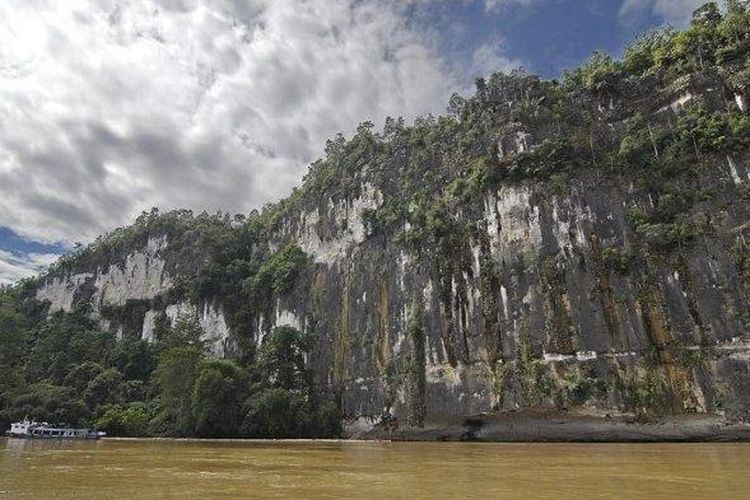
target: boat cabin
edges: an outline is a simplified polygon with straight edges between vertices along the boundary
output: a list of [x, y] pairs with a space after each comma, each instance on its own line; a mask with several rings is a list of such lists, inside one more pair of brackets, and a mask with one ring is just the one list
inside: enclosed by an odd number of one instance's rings
[[11, 424], [11, 429], [6, 433], [11, 437], [44, 438], [93, 439], [97, 439], [105, 435], [105, 433], [90, 429], [85, 428], [53, 427], [46, 423], [38, 423], [25, 420], [22, 422], [16, 422]]
[[28, 434], [29, 427], [33, 424], [27, 421], [20, 422], [12, 423], [10, 431], [10, 434], [19, 435], [23, 435]]
[[87, 429], [59, 428], [40, 427], [36, 427], [29, 430], [29, 435], [33, 437], [58, 437], [81, 438], [88, 437], [91, 432]]

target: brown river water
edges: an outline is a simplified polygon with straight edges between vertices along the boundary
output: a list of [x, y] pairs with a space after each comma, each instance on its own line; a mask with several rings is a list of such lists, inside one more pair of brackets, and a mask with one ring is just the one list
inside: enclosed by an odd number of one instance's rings
[[750, 498], [750, 444], [563, 444], [405, 443], [335, 441], [183, 441], [161, 440], [43, 441], [0, 439], [0, 497], [47, 498], [376, 498], [382, 500], [393, 498], [669, 498], [680, 499], [703, 498], [731, 499]]

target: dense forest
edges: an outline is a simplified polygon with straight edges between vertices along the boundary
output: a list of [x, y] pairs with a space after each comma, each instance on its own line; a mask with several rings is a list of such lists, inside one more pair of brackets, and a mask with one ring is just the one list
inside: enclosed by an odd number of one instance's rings
[[[696, 11], [692, 25], [682, 32], [664, 28], [638, 38], [620, 61], [598, 52], [580, 67], [555, 80], [543, 80], [519, 70], [509, 74], [498, 73], [476, 81], [476, 95], [466, 98], [454, 94], [449, 103], [447, 116], [421, 118], [407, 126], [402, 119], [388, 119], [379, 133], [366, 121], [348, 141], [340, 135], [326, 144], [326, 157], [311, 164], [303, 184], [286, 199], [248, 215], [194, 214], [188, 210], [144, 213], [132, 226], [118, 229], [65, 256], [47, 271], [47, 277], [116, 264], [119, 256], [156, 235], [168, 237], [171, 261], [181, 263], [175, 274], [180, 278], [165, 301], [184, 297], [196, 303], [219, 297], [237, 346], [227, 360], [212, 357], [198, 319], [186, 314], [173, 323], [160, 316], [151, 341], [126, 328], [120, 340], [102, 319], [127, 324], [129, 310], [100, 309], [92, 315], [92, 305], [81, 299], [70, 312], [53, 312], [35, 297], [35, 279], [0, 289], [0, 426], [25, 417], [56, 423], [94, 426], [120, 436], [278, 437], [332, 437], [341, 434], [341, 407], [335, 391], [316, 383], [310, 373], [314, 328], [304, 332], [289, 326], [277, 327], [256, 346], [249, 330], [272, 307], [271, 300], [294, 286], [310, 258], [293, 242], [276, 247], [268, 243], [284, 216], [312, 199], [346, 197], [361, 188], [364, 166], [370, 181], [389, 188], [382, 206], [364, 213], [368, 236], [390, 238], [438, 266], [449, 277], [455, 251], [477, 228], [459, 226], [452, 214], [478, 201], [487, 190], [520, 181], [548, 182], [552, 189], [564, 190], [569, 178], [584, 170], [610, 176], [629, 174], [658, 195], [652, 211], [634, 209], [628, 213], [638, 239], [626, 247], [602, 248], [602, 262], [622, 274], [660, 259], [665, 253], [688, 244], [707, 230], [685, 215], [691, 207], [712, 195], [699, 186], [669, 181], [687, 171], [706, 169], [717, 156], [732, 152], [745, 152], [750, 144], [750, 119], [745, 110], [750, 87], [750, 12], [743, 1], [729, 0], [721, 11], [713, 2]], [[631, 103], [644, 101], [659, 88], [680, 89], [697, 79], [714, 77], [730, 82], [739, 104], [731, 108], [716, 107], [710, 100], [696, 100], [674, 121], [656, 120]], [[501, 137], [532, 128], [540, 142], [507, 155]], [[750, 284], [750, 258], [746, 248], [737, 248], [745, 282]], [[737, 197], [750, 202], [750, 182], [737, 185]], [[417, 324], [409, 335], [416, 342], [421, 334]]]
[[339, 418], [333, 402], [316, 399], [304, 361], [309, 344], [299, 331], [288, 327], [278, 328], [260, 348], [252, 364], [244, 365], [238, 360], [207, 358], [202, 331], [194, 318], [182, 317], [173, 325], [158, 325], [155, 342], [134, 338], [116, 339], [92, 320], [85, 307], [47, 317], [43, 305], [30, 300], [19, 300], [23, 285], [2, 291], [0, 298], [0, 330], [3, 334], [0, 350], [0, 361], [4, 375], [0, 384], [3, 400], [2, 425], [26, 416], [35, 420], [74, 425], [94, 425], [112, 435], [126, 436], [275, 437], [336, 437], [339, 432]]

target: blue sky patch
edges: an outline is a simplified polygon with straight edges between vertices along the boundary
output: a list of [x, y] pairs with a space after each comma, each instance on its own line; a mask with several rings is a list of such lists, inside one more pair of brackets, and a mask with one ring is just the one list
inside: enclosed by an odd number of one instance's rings
[[0, 250], [20, 255], [32, 253], [41, 254], [61, 254], [65, 253], [67, 249], [61, 244], [50, 244], [29, 240], [19, 236], [13, 231], [6, 227], [0, 227]]
[[665, 24], [668, 20], [649, 9], [639, 10], [626, 17], [620, 16], [623, 1], [601, 0], [551, 0], [522, 3], [507, 2], [501, 6], [488, 9], [481, 0], [466, 2], [433, 2], [415, 9], [413, 16], [415, 21], [440, 33], [440, 44], [447, 61], [469, 61], [476, 50], [484, 45], [497, 45], [497, 50], [512, 60], [521, 61], [529, 71], [547, 78], [558, 78], [565, 69], [575, 68], [595, 50], [602, 50], [619, 57], [624, 48], [639, 34]]

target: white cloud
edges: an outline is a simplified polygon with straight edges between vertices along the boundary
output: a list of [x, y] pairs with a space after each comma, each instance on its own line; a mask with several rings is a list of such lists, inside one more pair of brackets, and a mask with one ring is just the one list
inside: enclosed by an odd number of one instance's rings
[[693, 11], [705, 3], [707, 0], [625, 0], [619, 12], [620, 18], [626, 22], [645, 13], [650, 13], [662, 18], [667, 22], [679, 27], [687, 25], [691, 19]]
[[542, 0], [484, 0], [485, 9], [489, 10], [502, 7], [513, 6], [513, 5], [528, 6], [539, 2]]
[[0, 193], [0, 223], [25, 236], [48, 241], [86, 241], [100, 232], [129, 222], [139, 212], [150, 207], [245, 211], [282, 196], [300, 179], [306, 165], [321, 154], [325, 139], [340, 131], [351, 133], [359, 122], [369, 119], [379, 124], [388, 114], [409, 117], [443, 110], [456, 81], [428, 37], [409, 24], [398, 1], [385, 0], [203, 0], [4, 0], [0, 5]]
[[0, 285], [5, 285], [13, 283], [21, 279], [35, 275], [54, 262], [60, 256], [56, 254], [43, 254], [35, 253], [19, 255], [0, 250]]
[[472, 59], [472, 70], [475, 75], [487, 75], [497, 71], [509, 72], [523, 65], [520, 60], [510, 58], [504, 53], [502, 42], [488, 44], [484, 44], [480, 46], [473, 52]]

